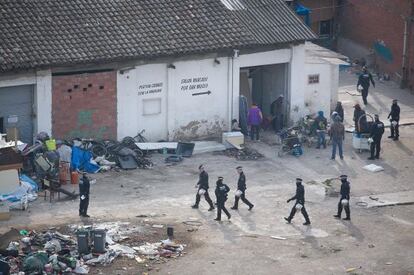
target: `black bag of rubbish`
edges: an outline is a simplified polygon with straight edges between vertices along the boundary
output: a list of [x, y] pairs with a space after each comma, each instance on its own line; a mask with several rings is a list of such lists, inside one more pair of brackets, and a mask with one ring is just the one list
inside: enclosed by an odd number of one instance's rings
[[44, 267], [44, 265], [48, 263], [48, 259], [49, 259], [48, 255], [44, 252], [38, 252], [28, 256], [24, 259], [23, 266], [24, 272], [26, 272], [29, 274], [42, 274]]
[[136, 160], [133, 156], [129, 155], [125, 155], [127, 156], [118, 156], [118, 163], [122, 170], [123, 169], [127, 170], [131, 169], [135, 169], [138, 168], [138, 164]]

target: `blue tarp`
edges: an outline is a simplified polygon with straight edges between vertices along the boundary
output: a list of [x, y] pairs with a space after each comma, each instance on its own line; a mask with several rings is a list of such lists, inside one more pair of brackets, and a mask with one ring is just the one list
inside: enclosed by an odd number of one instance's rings
[[36, 192], [38, 191], [38, 186], [36, 182], [34, 181], [29, 177], [23, 174], [20, 177], [21, 185], [15, 188], [17, 189], [13, 192], [8, 194], [0, 194], [0, 201], [2, 201], [6, 200], [10, 202], [17, 202], [21, 200], [23, 199], [21, 198], [27, 197], [29, 201], [31, 201], [37, 198]]
[[297, 14], [304, 17], [305, 24], [309, 26], [310, 26], [310, 9], [309, 9], [304, 6], [300, 4], [296, 4], [295, 10], [296, 14]]
[[80, 148], [75, 146], [73, 147], [72, 147], [71, 168], [74, 170], [84, 171], [88, 173], [94, 173], [98, 172], [100, 168], [97, 164], [91, 163], [93, 156], [91, 152], [83, 150]]

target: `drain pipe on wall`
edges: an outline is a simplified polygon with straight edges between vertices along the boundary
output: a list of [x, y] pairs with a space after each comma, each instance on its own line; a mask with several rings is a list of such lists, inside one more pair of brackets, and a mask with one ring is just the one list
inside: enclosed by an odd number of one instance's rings
[[404, 17], [404, 27], [403, 46], [402, 65], [402, 79], [400, 84], [400, 88], [404, 89], [407, 85], [408, 72], [407, 69], [407, 48], [408, 38], [407, 40], [408, 34], [408, 25], [411, 20], [411, 18], [410, 17], [406, 17], [405, 19]]

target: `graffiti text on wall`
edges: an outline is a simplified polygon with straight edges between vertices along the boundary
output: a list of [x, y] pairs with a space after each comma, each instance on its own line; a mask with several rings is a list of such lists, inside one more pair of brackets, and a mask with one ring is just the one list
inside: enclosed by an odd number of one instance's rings
[[138, 90], [138, 96], [150, 94], [153, 94], [162, 92], [163, 83], [161, 82], [157, 82], [159, 83], [155, 83], [145, 84], [139, 85]]
[[208, 77], [196, 77], [194, 78], [190, 78], [182, 79], [180, 84], [181, 86], [181, 91], [193, 91], [197, 90], [204, 89], [208, 88]]

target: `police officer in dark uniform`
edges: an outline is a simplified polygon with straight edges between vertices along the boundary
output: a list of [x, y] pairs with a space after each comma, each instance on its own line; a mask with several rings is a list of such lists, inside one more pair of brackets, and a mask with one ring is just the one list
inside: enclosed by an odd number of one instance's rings
[[365, 105], [367, 105], [368, 104], [367, 99], [368, 94], [368, 90], [370, 86], [370, 81], [375, 89], [375, 83], [371, 74], [372, 73], [369, 73], [367, 68], [365, 65], [362, 70], [362, 72], [358, 79], [357, 88], [360, 86], [362, 87], [362, 96], [364, 104]]
[[87, 213], [89, 203], [90, 185], [90, 181], [88, 177], [87, 176], [86, 172], [83, 172], [83, 174], [82, 178], [79, 182], [80, 201], [79, 212], [79, 216], [84, 217], [90, 217]]
[[400, 112], [400, 108], [396, 99], [394, 99], [391, 107], [391, 111], [388, 116], [388, 120], [389, 118], [391, 123], [390, 127], [391, 131], [391, 135], [387, 138], [391, 138], [394, 140], [398, 140], [399, 138], [399, 128]]
[[370, 136], [373, 140], [371, 143], [370, 147], [370, 151], [371, 155], [368, 159], [370, 160], [379, 159], [381, 147], [381, 139], [384, 132], [384, 123], [379, 120], [379, 117], [376, 113], [374, 123], [371, 128]]
[[245, 196], [245, 190], [247, 189], [246, 184], [246, 178], [244, 174], [243, 170], [241, 166], [239, 166], [236, 168], [239, 175], [238, 184], [237, 184], [239, 192], [242, 192], [240, 196], [235, 195], [235, 202], [233, 207], [231, 207], [231, 209], [236, 210], [238, 209], [238, 204], [240, 198], [245, 204], [247, 204], [249, 207], [249, 211], [255, 206], [247, 200]]
[[200, 172], [199, 176], [199, 180], [196, 186], [197, 190], [196, 199], [196, 201], [192, 208], [197, 209], [199, 206], [200, 199], [203, 194], [210, 207], [208, 210], [209, 211], [215, 210], [214, 209], [213, 203], [209, 195], [208, 191], [209, 187], [208, 178], [208, 174], [205, 170], [203, 165], [199, 165], [199, 172]]
[[341, 185], [340, 194], [341, 196], [338, 204], [338, 208], [337, 215], [334, 215], [335, 218], [341, 218], [342, 209], [344, 208], [345, 210], [346, 216], [347, 217], [342, 220], [350, 220], [350, 210], [349, 206], [350, 194], [350, 184], [348, 180], [347, 179], [347, 175], [341, 175], [340, 178], [342, 183]]
[[304, 199], [305, 192], [304, 187], [302, 184], [302, 179], [300, 178], [296, 178], [296, 192], [295, 196], [286, 201], [288, 203], [293, 200], [296, 200], [296, 202], [292, 209], [290, 214], [288, 218], [284, 218], [289, 224], [295, 215], [297, 210], [301, 209], [300, 210], [305, 219], [305, 223], [302, 225], [310, 225], [311, 223], [309, 217], [305, 208], [305, 197]]
[[221, 221], [221, 211], [223, 210], [224, 212], [227, 216], [230, 221], [231, 216], [227, 209], [225, 207], [225, 203], [227, 199], [228, 191], [229, 193], [230, 189], [227, 185], [223, 183], [223, 177], [218, 177], [216, 184], [215, 194], [217, 199], [217, 217], [214, 219], [217, 221]]

